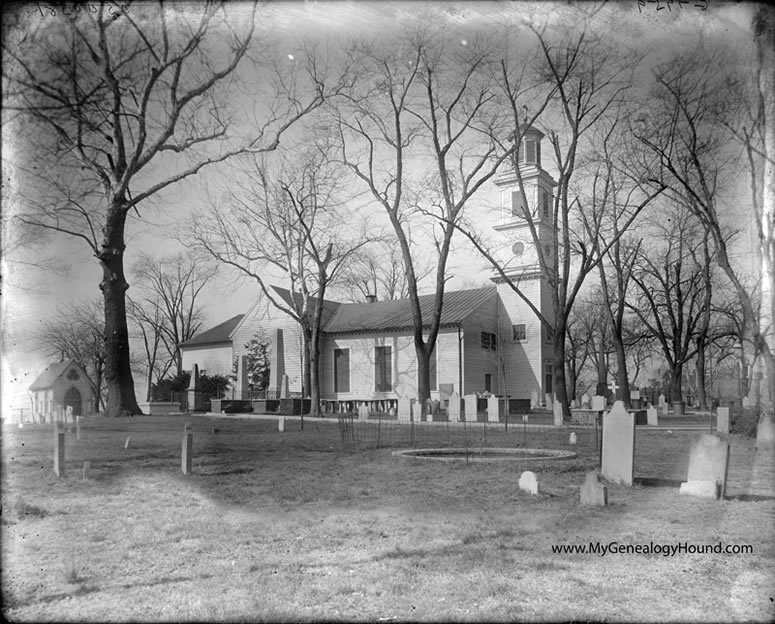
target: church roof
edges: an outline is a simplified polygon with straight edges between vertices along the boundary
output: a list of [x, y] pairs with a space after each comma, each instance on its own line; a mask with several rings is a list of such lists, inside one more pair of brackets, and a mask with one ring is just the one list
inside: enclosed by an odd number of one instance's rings
[[[414, 324], [410, 298], [369, 303], [339, 304], [334, 315], [323, 327], [323, 332], [330, 333], [392, 331], [413, 328]], [[484, 288], [447, 292], [444, 296], [441, 318], [441, 326], [455, 325], [461, 322], [481, 305], [496, 295], [496, 287], [486, 287]], [[434, 294], [419, 296], [421, 314], [427, 325], [432, 315], [435, 298]]]
[[33, 391], [44, 390], [50, 388], [55, 385], [58, 379], [73, 362], [73, 359], [62, 361], [49, 364], [47, 367], [30, 386], [28, 390]]
[[181, 347], [200, 346], [208, 345], [218, 343], [231, 342], [231, 334], [243, 317], [243, 314], [239, 314], [207, 330], [180, 344]]

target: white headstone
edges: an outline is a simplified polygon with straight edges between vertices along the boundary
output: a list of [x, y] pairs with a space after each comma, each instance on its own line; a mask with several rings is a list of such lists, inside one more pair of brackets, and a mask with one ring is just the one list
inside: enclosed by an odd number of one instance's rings
[[603, 421], [602, 452], [602, 476], [609, 481], [629, 485], [633, 485], [635, 432], [635, 414], [627, 411], [622, 401], [616, 401], [609, 412], [604, 414]]
[[571, 409], [575, 409], [577, 406], [576, 400], [574, 399], [572, 399], [570, 405]]
[[539, 405], [538, 392], [536, 391], [532, 391], [531, 394], [530, 405], [531, 409], [536, 409]]
[[658, 398], [658, 405], [661, 406], [665, 404], [666, 403], [665, 396], [662, 394], [660, 394]]
[[730, 430], [729, 407], [718, 407], [717, 410], [717, 418], [716, 429], [718, 433], [725, 434], [729, 434]]
[[[715, 435], [709, 434], [702, 434], [693, 444], [690, 453], [687, 481], [680, 486], [679, 494], [690, 494], [717, 498], [724, 497], [727, 479], [729, 458], [729, 442]], [[709, 486], [714, 483], [714, 487]]]
[[606, 506], [608, 503], [608, 497], [607, 486], [600, 482], [600, 476], [595, 472], [591, 472], [586, 475], [585, 481], [580, 490], [580, 501], [582, 505], [601, 506]]
[[581, 406], [584, 408], [590, 408], [592, 403], [592, 399], [590, 395], [587, 393], [585, 393], [582, 398], [581, 402]]
[[647, 424], [651, 426], [658, 426], [658, 412], [657, 408], [653, 406], [649, 406], [647, 409]]
[[553, 422], [555, 426], [563, 426], [563, 411], [561, 403], [559, 401], [555, 401], [553, 407]]
[[369, 409], [365, 402], [361, 402], [358, 409], [358, 416], [359, 420], [368, 420], [369, 416]]
[[638, 400], [641, 398], [640, 395], [640, 391], [636, 389], [637, 390], [631, 390], [630, 394], [631, 396], [631, 400]]
[[665, 402], [661, 404], [662, 410], [662, 415], [664, 416], [668, 416], [669, 412], [669, 403]]
[[531, 471], [526, 471], [521, 474], [519, 481], [519, 486], [520, 490], [525, 491], [529, 493], [534, 495], [538, 494], [538, 488], [539, 486], [536, 475]]
[[285, 419], [282, 415], [278, 420], [278, 431], [280, 432], [284, 432], [284, 429]]
[[605, 397], [597, 395], [592, 398], [592, 410], [600, 412], [605, 411], [606, 403]]
[[448, 411], [449, 422], [461, 422], [461, 400], [459, 395], [455, 392], [454, 392], [449, 396]]
[[464, 416], [466, 422], [476, 422], [478, 413], [477, 399], [477, 395], [473, 394], [474, 395], [465, 395], [464, 400], [464, 410], [465, 408]]
[[553, 402], [552, 395], [546, 392], [545, 396], [545, 400], [546, 408], [550, 410], [554, 409], [553, 408]]
[[283, 375], [282, 378], [280, 393], [280, 398], [285, 399], [290, 398], [289, 387], [289, 379], [287, 375]]
[[571, 432], [569, 438], [569, 445], [574, 446], [577, 444], [577, 436], [575, 432]]
[[488, 422], [500, 422], [500, 418], [503, 412], [504, 400], [494, 395], [487, 398], [487, 416]]
[[751, 399], [747, 396], [742, 399], [742, 407], [748, 409], [746, 408], [750, 408], [751, 404]]
[[411, 400], [407, 397], [402, 397], [398, 399], [397, 413], [397, 417], [398, 421], [403, 422], [410, 422], [412, 413], [411, 408]]

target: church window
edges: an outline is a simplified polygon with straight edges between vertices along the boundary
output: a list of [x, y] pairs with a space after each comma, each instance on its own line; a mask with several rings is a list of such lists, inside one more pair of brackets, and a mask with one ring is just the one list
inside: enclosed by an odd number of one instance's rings
[[392, 348], [389, 346], [379, 346], [375, 348], [375, 391], [380, 392], [390, 392], [392, 389]]
[[525, 140], [525, 160], [526, 164], [538, 164], [538, 149], [539, 151], [538, 143], [534, 140]]
[[549, 219], [551, 215], [550, 195], [546, 191], [542, 191], [542, 204], [543, 216], [545, 219]]
[[527, 341], [526, 328], [526, 324], [516, 324], [512, 326], [512, 339], [515, 341]]
[[346, 393], [350, 392], [350, 353], [349, 349], [334, 349], [334, 392], [341, 393]]
[[481, 332], [481, 348], [495, 351], [497, 347], [497, 341], [496, 334], [491, 332]]

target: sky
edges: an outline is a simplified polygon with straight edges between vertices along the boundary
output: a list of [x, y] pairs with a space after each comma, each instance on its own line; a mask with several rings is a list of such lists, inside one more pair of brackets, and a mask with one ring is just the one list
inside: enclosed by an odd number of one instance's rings
[[[99, 298], [100, 269], [89, 249], [74, 239], [56, 234], [21, 249], [11, 249], [6, 231], [3, 240], [2, 345], [1, 394], [3, 411], [29, 406], [27, 387], [43, 370], [48, 360], [35, 337], [37, 329], [57, 315], [64, 305]], [[748, 38], [752, 4], [707, 2], [707, 11], [701, 10], [702, 1], [670, 2], [633, 1], [609, 4], [597, 19], [601, 28], [610, 29], [611, 36], [625, 39], [658, 62], [670, 53], [683, 32], [703, 31], [709, 38], [726, 36]], [[335, 39], [358, 33], [382, 33], [403, 28], [402, 19], [421, 9], [423, 2], [271, 2], [262, 16], [261, 27], [273, 31], [279, 54], [292, 54], [297, 35], [306, 33]], [[175, 190], [173, 204], [165, 204], [165, 210], [141, 209], [142, 219], [132, 217], [128, 229], [127, 268], [138, 251], [152, 251], [157, 254], [176, 251], [180, 245], [170, 234], [173, 226], [185, 220], [192, 207], [199, 204], [207, 183], [207, 173], [200, 180], [180, 186]], [[567, 20], [564, 3], [456, 2], [443, 4], [447, 19], [461, 28], [486, 34], [488, 27], [504, 11], [513, 11], [516, 5], [527, 14], [535, 7], [541, 10], [552, 9], [552, 20]], [[225, 274], [206, 288], [203, 299], [206, 328], [245, 311], [256, 301], [257, 289], [248, 285], [238, 286]], [[479, 259], [461, 255], [453, 258], [452, 269], [456, 276], [450, 284], [451, 288], [482, 282], [487, 276]], [[10, 137], [3, 135], [3, 159], [13, 158]], [[50, 260], [43, 267], [37, 266], [43, 257]]]

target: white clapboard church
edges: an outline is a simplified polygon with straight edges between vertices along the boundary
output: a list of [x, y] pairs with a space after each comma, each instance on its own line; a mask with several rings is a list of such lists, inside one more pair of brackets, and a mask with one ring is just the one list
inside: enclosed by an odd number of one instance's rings
[[[492, 287], [445, 292], [440, 331], [431, 364], [432, 399], [442, 399], [453, 391], [463, 395], [483, 392], [536, 402], [553, 393], [551, 343], [544, 328], [526, 302], [516, 294], [500, 274], [492, 273]], [[417, 396], [417, 368], [413, 340], [413, 325], [409, 299], [355, 303], [326, 302], [323, 315], [321, 353], [321, 399], [329, 401], [378, 401]], [[511, 166], [494, 179], [499, 194], [500, 216], [493, 225], [493, 245], [508, 280], [517, 282], [535, 307], [551, 320], [551, 299], [524, 212], [530, 209], [544, 251], [550, 256], [554, 181], [541, 165], [541, 132], [531, 128], [523, 139], [519, 167], [528, 206], [524, 205], [516, 173]], [[299, 325], [284, 313], [257, 303], [250, 311], [219, 324], [181, 345], [184, 369], [191, 370], [194, 364], [204, 373], [231, 375], [236, 359], [246, 354], [248, 341], [260, 330], [268, 338], [281, 334], [282, 358], [290, 392], [302, 391], [302, 340]], [[433, 294], [420, 298], [424, 318], [429, 318], [433, 303]], [[275, 287], [277, 294], [289, 303], [291, 295], [288, 290]], [[240, 388], [236, 388], [237, 396], [245, 396]]]

